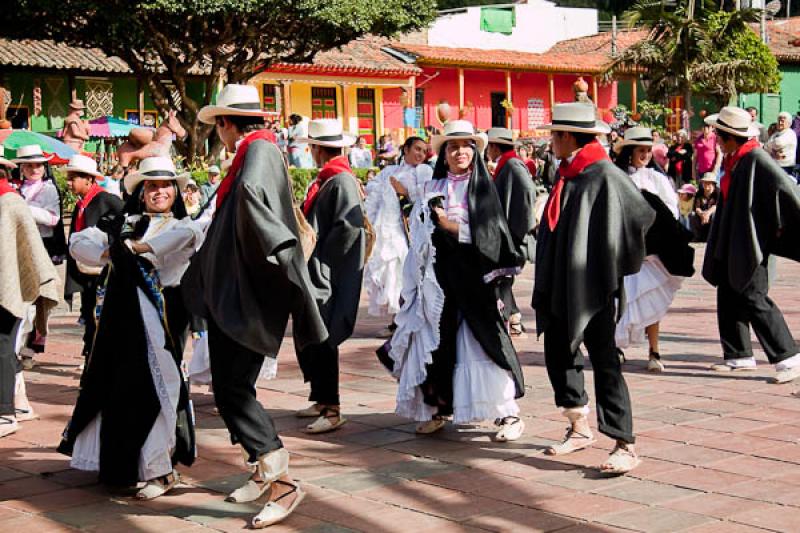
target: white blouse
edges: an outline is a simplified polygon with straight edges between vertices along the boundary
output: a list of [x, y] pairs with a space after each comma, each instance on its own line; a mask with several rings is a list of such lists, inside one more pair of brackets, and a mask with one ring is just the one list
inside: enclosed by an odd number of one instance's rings
[[667, 176], [651, 168], [645, 167], [637, 168], [630, 166], [628, 172], [635, 185], [641, 190], [645, 190], [659, 197], [664, 204], [668, 207], [676, 220], [679, 216], [679, 208], [678, 204], [679, 200], [677, 193], [673, 187], [672, 183]]
[[[207, 220], [193, 220], [189, 217], [177, 221], [172, 215], [151, 214], [151, 220], [145, 235], [138, 241], [148, 244], [154, 252], [140, 254], [153, 264], [159, 275], [162, 285], [166, 287], [177, 286], [189, 264], [189, 260], [202, 243]], [[109, 247], [107, 235], [94, 226], [73, 234], [70, 238], [70, 254], [78, 261], [90, 266], [104, 266], [109, 261], [105, 254]], [[135, 224], [141, 215], [131, 215], [126, 219], [126, 223]]]
[[456, 175], [449, 172], [447, 179], [432, 180], [427, 182], [424, 187], [427, 198], [430, 193], [438, 193], [444, 195], [444, 199], [443, 206], [447, 214], [448, 220], [459, 223], [459, 229], [458, 238], [459, 242], [468, 244], [472, 242], [469, 221], [468, 198], [470, 172], [462, 175]]

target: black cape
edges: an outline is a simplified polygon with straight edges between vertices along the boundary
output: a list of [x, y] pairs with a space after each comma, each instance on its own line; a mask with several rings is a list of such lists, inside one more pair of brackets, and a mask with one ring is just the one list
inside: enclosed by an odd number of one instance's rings
[[536, 312], [538, 334], [543, 334], [554, 320], [565, 321], [572, 352], [576, 351], [583, 339], [584, 331], [591, 318], [608, 304], [615, 295], [620, 295], [620, 314], [624, 306], [622, 277], [639, 272], [646, 252], [645, 235], [655, 218], [655, 213], [627, 175], [610, 161], [604, 160], [588, 166], [575, 178], [565, 181], [562, 193], [562, 207], [558, 224], [552, 233], [547, 223], [540, 224], [537, 239], [535, 282], [532, 304]]
[[[86, 227], [96, 227], [107, 233], [113, 225], [116, 218], [123, 210], [123, 202], [119, 197], [104, 191], [96, 195], [84, 210], [84, 216]], [[66, 264], [66, 276], [64, 292], [65, 299], [69, 301], [74, 293], [82, 291], [89, 282], [96, 280], [97, 276], [88, 275], [80, 272], [74, 259], [68, 254]], [[70, 236], [74, 233], [79, 211], [77, 205], [73, 212], [70, 227]]]
[[311, 281], [316, 290], [316, 297], [320, 312], [330, 335], [328, 341], [331, 346], [337, 346], [351, 336], [354, 331], [361, 291], [366, 244], [362, 201], [355, 178], [348, 173], [339, 173], [329, 178], [319, 192], [306, 219], [317, 233], [317, 243], [308, 263], [308, 270]]
[[743, 291], [751, 281], [757, 268], [771, 253], [800, 262], [800, 196], [796, 182], [782, 170], [766, 151], [760, 148], [756, 148], [741, 158], [733, 171], [727, 198], [720, 197], [707, 242], [703, 268], [703, 277], [714, 286], [724, 282], [737, 291]]
[[524, 162], [516, 157], [507, 161], [494, 181], [495, 187], [515, 245], [520, 253], [528, 260], [533, 260], [534, 242], [533, 230], [536, 224], [534, 208], [536, 197], [536, 191], [533, 180]]
[[[161, 409], [148, 360], [148, 344], [138, 296], [139, 287], [150, 297], [150, 293], [138, 264], [151, 268], [146, 259], [136, 256], [118, 239], [112, 239], [110, 250], [111, 267], [106, 270], [108, 276], [104, 301], [93, 348], [81, 380], [81, 389], [71, 418], [57, 451], [71, 456], [77, 436], [100, 414], [102, 413], [99, 481], [112, 485], [129, 486], [139, 481], [138, 467], [141, 450]], [[165, 328], [166, 348], [173, 356], [176, 366], [180, 367], [188, 324], [188, 317], [178, 287], [163, 289], [168, 328]], [[195, 456], [194, 430], [187, 384], [182, 380], [179, 399], [176, 448], [173, 455], [173, 463], [193, 464]]]
[[286, 167], [282, 156], [275, 146], [266, 141], [259, 140], [250, 144], [241, 170], [228, 195], [215, 213], [203, 245], [193, 257], [181, 283], [187, 307], [194, 315], [212, 319], [226, 335], [252, 351], [268, 356], [277, 356], [291, 314], [295, 340], [299, 347], [319, 343], [327, 338], [327, 332], [317, 309], [299, 238]]

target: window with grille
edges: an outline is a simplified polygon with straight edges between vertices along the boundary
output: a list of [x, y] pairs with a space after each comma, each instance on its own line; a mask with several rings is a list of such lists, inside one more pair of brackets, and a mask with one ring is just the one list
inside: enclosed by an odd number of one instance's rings
[[311, 93], [312, 105], [312, 119], [329, 118], [337, 118], [337, 99], [336, 88], [320, 87], [312, 87]]

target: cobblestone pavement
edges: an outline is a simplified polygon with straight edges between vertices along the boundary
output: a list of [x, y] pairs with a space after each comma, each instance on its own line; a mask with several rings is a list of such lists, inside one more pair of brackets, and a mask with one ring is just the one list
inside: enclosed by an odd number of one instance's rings
[[[520, 402], [527, 429], [521, 441], [505, 444], [491, 442], [492, 425], [451, 428], [431, 437], [417, 437], [410, 422], [393, 415], [395, 385], [372, 354], [381, 341], [376, 336], [387, 321], [368, 318], [363, 307], [355, 337], [343, 345], [341, 371], [343, 411], [350, 421], [339, 431], [325, 436], [307, 436], [292, 412], [308, 403], [289, 337], [283, 347], [277, 380], [259, 382], [258, 396], [273, 416], [292, 457], [291, 474], [302, 481], [309, 495], [291, 518], [271, 531], [335, 532], [364, 531], [558, 531], [562, 533], [622, 531], [739, 533], [800, 530], [800, 399], [791, 395], [800, 385], [775, 385], [765, 382], [773, 371], [760, 352], [758, 372], [734, 375], [713, 373], [706, 368], [721, 357], [716, 330], [714, 291], [698, 275], [686, 281], [662, 327], [662, 353], [668, 370], [660, 376], [646, 373], [646, 347], [628, 351], [627, 378], [632, 393], [639, 450], [645, 461], [632, 475], [622, 478], [600, 478], [591, 467], [601, 463], [613, 444], [605, 437], [589, 450], [556, 459], [542, 455], [545, 446], [562, 436], [566, 423], [555, 408], [543, 361], [542, 344], [533, 334], [516, 342], [525, 369], [526, 395]], [[24, 423], [18, 433], [0, 440], [0, 530], [35, 532], [72, 530], [181, 532], [207, 530], [240, 531], [261, 505], [224, 503], [223, 495], [244, 478], [239, 449], [231, 445], [221, 419], [213, 414], [213, 399], [204, 385], [193, 389], [198, 421], [199, 458], [193, 467], [181, 469], [184, 483], [174, 493], [147, 504], [134, 501], [130, 492], [112, 491], [96, 483], [94, 474], [70, 470], [68, 460], [54, 451], [78, 391], [80, 336], [75, 313], [63, 310], [55, 317], [47, 352], [27, 375], [29, 394], [41, 419]], [[800, 331], [800, 265], [780, 260], [772, 293], [795, 334]], [[534, 328], [529, 303], [533, 272], [527, 270], [516, 285], [530, 331]]]

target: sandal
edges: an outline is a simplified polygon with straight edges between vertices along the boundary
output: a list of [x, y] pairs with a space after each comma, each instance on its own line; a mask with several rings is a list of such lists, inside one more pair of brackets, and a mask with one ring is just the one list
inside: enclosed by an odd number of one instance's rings
[[136, 499], [144, 501], [151, 500], [161, 496], [175, 487], [180, 481], [180, 477], [177, 471], [173, 470], [170, 474], [151, 480], [147, 481], [144, 487], [136, 493]]
[[18, 422], [21, 422], [35, 420], [40, 416], [33, 411], [32, 407], [28, 406], [28, 408], [26, 409], [15, 408], [15, 416]]
[[618, 442], [607, 461], [599, 467], [600, 472], [607, 474], [620, 475], [628, 473], [638, 466], [641, 462], [634, 450], [632, 445], [621, 443]]
[[18, 423], [14, 417], [4, 416], [0, 416], [0, 438], [11, 434], [17, 431], [19, 427]]
[[501, 428], [494, 437], [494, 440], [498, 442], [506, 442], [518, 440], [522, 436], [525, 426], [524, 422], [519, 417], [513, 416], [508, 416], [496, 419], [494, 423]]
[[[297, 507], [302, 501], [306, 494], [299, 485], [281, 480], [275, 480], [276, 483], [292, 487], [292, 489], [273, 500], [266, 503], [262, 510], [252, 519], [251, 524], [252, 528], [257, 529], [264, 528], [282, 521], [286, 519]], [[294, 500], [287, 509], [277, 503], [282, 499], [293, 494], [297, 494]]]
[[662, 361], [659, 353], [651, 350], [649, 353], [649, 360], [647, 365], [647, 369], [649, 372], [660, 373], [665, 370], [665, 366]]
[[444, 417], [440, 416], [434, 416], [431, 420], [420, 423], [416, 428], [415, 431], [418, 434], [426, 435], [434, 433], [442, 429], [446, 424], [448, 420]]
[[577, 431], [572, 427], [567, 429], [565, 437], [561, 443], [548, 447], [545, 452], [548, 455], [563, 455], [584, 449], [597, 442], [592, 433], [585, 434]]
[[626, 358], [624, 352], [624, 351], [619, 348], [616, 348], [617, 354], [621, 365], [626, 363]]
[[[319, 417], [316, 421], [306, 427], [306, 432], [310, 434], [318, 434], [330, 432], [336, 430], [347, 422], [347, 419], [342, 416], [339, 408], [325, 407], [320, 412]], [[336, 418], [336, 422], [331, 421]]]
[[521, 338], [527, 338], [527, 334], [524, 332], [526, 331], [522, 323], [509, 323], [509, 336], [523, 339]]
[[[283, 475], [288, 475], [289, 467], [289, 453], [284, 447], [259, 457], [255, 467], [255, 471], [251, 477], [240, 487], [231, 492], [226, 498], [226, 502], [245, 503], [254, 501], [261, 497], [269, 488], [271, 484]], [[245, 459], [247, 462], [247, 455]]]
[[309, 407], [295, 412], [295, 416], [298, 418], [316, 418], [320, 416], [322, 409], [319, 405], [315, 403], [310, 406]]

